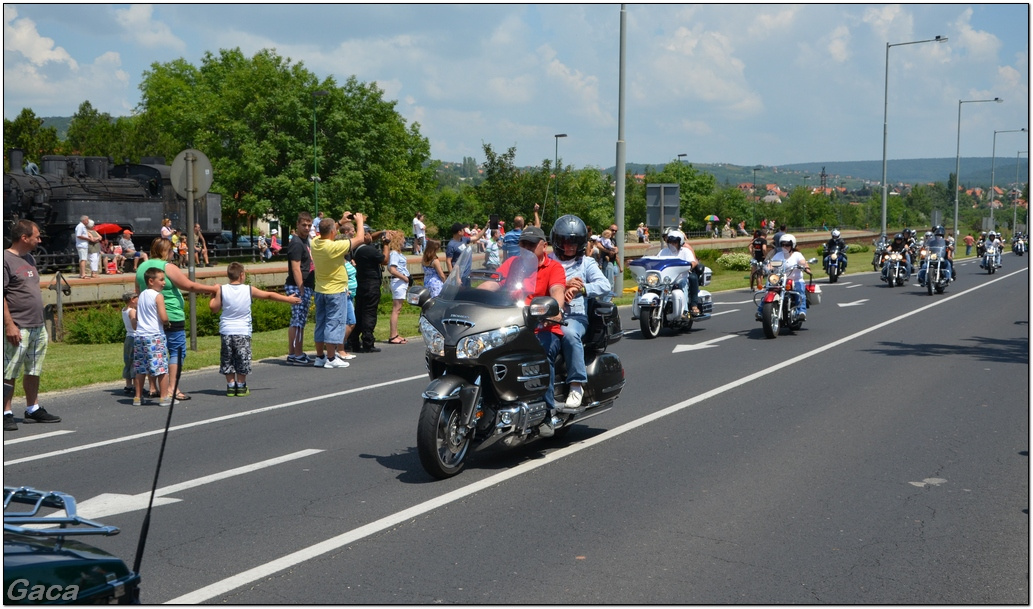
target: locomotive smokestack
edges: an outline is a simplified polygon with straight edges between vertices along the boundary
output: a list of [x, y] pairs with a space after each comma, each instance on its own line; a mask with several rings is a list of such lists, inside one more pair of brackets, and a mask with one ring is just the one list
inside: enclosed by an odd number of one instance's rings
[[17, 148], [12, 148], [10, 151], [10, 172], [20, 174], [24, 173], [23, 167], [24, 155], [23, 149]]

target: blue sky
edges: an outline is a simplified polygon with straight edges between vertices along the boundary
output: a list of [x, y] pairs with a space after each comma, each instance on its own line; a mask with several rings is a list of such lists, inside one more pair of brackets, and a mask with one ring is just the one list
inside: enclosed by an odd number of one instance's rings
[[[406, 120], [419, 122], [435, 158], [457, 161], [468, 155], [483, 162], [482, 141], [501, 151], [515, 145], [517, 165], [535, 165], [554, 156], [557, 132], [562, 162], [578, 167], [614, 165], [617, 134], [620, 5], [391, 5], [209, 5], [4, 4], [4, 118], [12, 119], [26, 106], [40, 116], [71, 116], [84, 99], [111, 115], [129, 115], [138, 103], [141, 74], [153, 63], [183, 58], [197, 66], [204, 51], [238, 47], [248, 56], [266, 47], [303, 64], [320, 77], [376, 81]], [[945, 36], [948, 42], [897, 46], [890, 49], [888, 158], [954, 157], [957, 143], [958, 101], [1001, 97], [1005, 103], [965, 103], [962, 108], [961, 155], [992, 156], [993, 132], [1029, 127], [1029, 9], [1027, 4], [803, 5], [627, 5], [625, 136], [628, 162], [660, 164], [685, 153], [688, 161], [745, 165], [881, 159], [886, 45]], [[1028, 149], [1027, 134], [997, 134], [997, 153], [1006, 157]]]

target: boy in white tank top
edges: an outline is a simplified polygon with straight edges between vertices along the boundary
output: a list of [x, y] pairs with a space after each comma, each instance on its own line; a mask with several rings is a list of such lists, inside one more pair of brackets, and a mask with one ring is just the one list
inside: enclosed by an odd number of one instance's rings
[[221, 311], [220, 322], [221, 351], [220, 356], [220, 373], [226, 376], [228, 397], [241, 397], [249, 394], [246, 378], [251, 371], [251, 338], [252, 328], [251, 301], [256, 298], [273, 300], [290, 304], [298, 304], [302, 301], [297, 295], [289, 296], [273, 292], [268, 292], [245, 284], [246, 275], [243, 265], [238, 262], [231, 262], [227, 268], [228, 284], [221, 286], [219, 291], [209, 304], [211, 311], [216, 314]]

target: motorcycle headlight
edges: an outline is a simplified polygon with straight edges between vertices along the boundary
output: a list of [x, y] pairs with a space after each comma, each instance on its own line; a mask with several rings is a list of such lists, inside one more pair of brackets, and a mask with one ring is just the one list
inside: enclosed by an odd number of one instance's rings
[[646, 274], [644, 282], [647, 287], [656, 287], [660, 282], [660, 274], [653, 272], [651, 272]]
[[426, 318], [421, 316], [419, 322], [419, 329], [428, 352], [440, 356], [444, 356], [444, 337]]
[[938, 258], [938, 254], [934, 253], [933, 252], [930, 256], [930, 259], [933, 260], [937, 260]]
[[768, 278], [768, 283], [772, 285], [776, 285], [780, 283], [780, 275], [776, 274], [771, 274]]
[[501, 346], [512, 340], [518, 335], [520, 330], [518, 326], [509, 326], [481, 333], [462, 338], [457, 345], [457, 358], [476, 358], [488, 350]]
[[838, 256], [837, 252], [830, 255], [832, 256], [830, 256], [833, 261], [837, 260]]

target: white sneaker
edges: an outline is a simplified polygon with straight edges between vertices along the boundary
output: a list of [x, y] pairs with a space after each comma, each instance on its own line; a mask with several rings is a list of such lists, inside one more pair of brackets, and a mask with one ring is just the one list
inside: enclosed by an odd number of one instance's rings
[[571, 386], [566, 401], [566, 407], [575, 409], [581, 407], [584, 392], [583, 390], [583, 386]]
[[335, 358], [327, 361], [323, 367], [328, 369], [333, 368], [346, 368], [350, 366], [350, 363], [340, 358], [335, 356]]
[[328, 359], [324, 356], [317, 356], [314, 361], [314, 367], [325, 367]]

